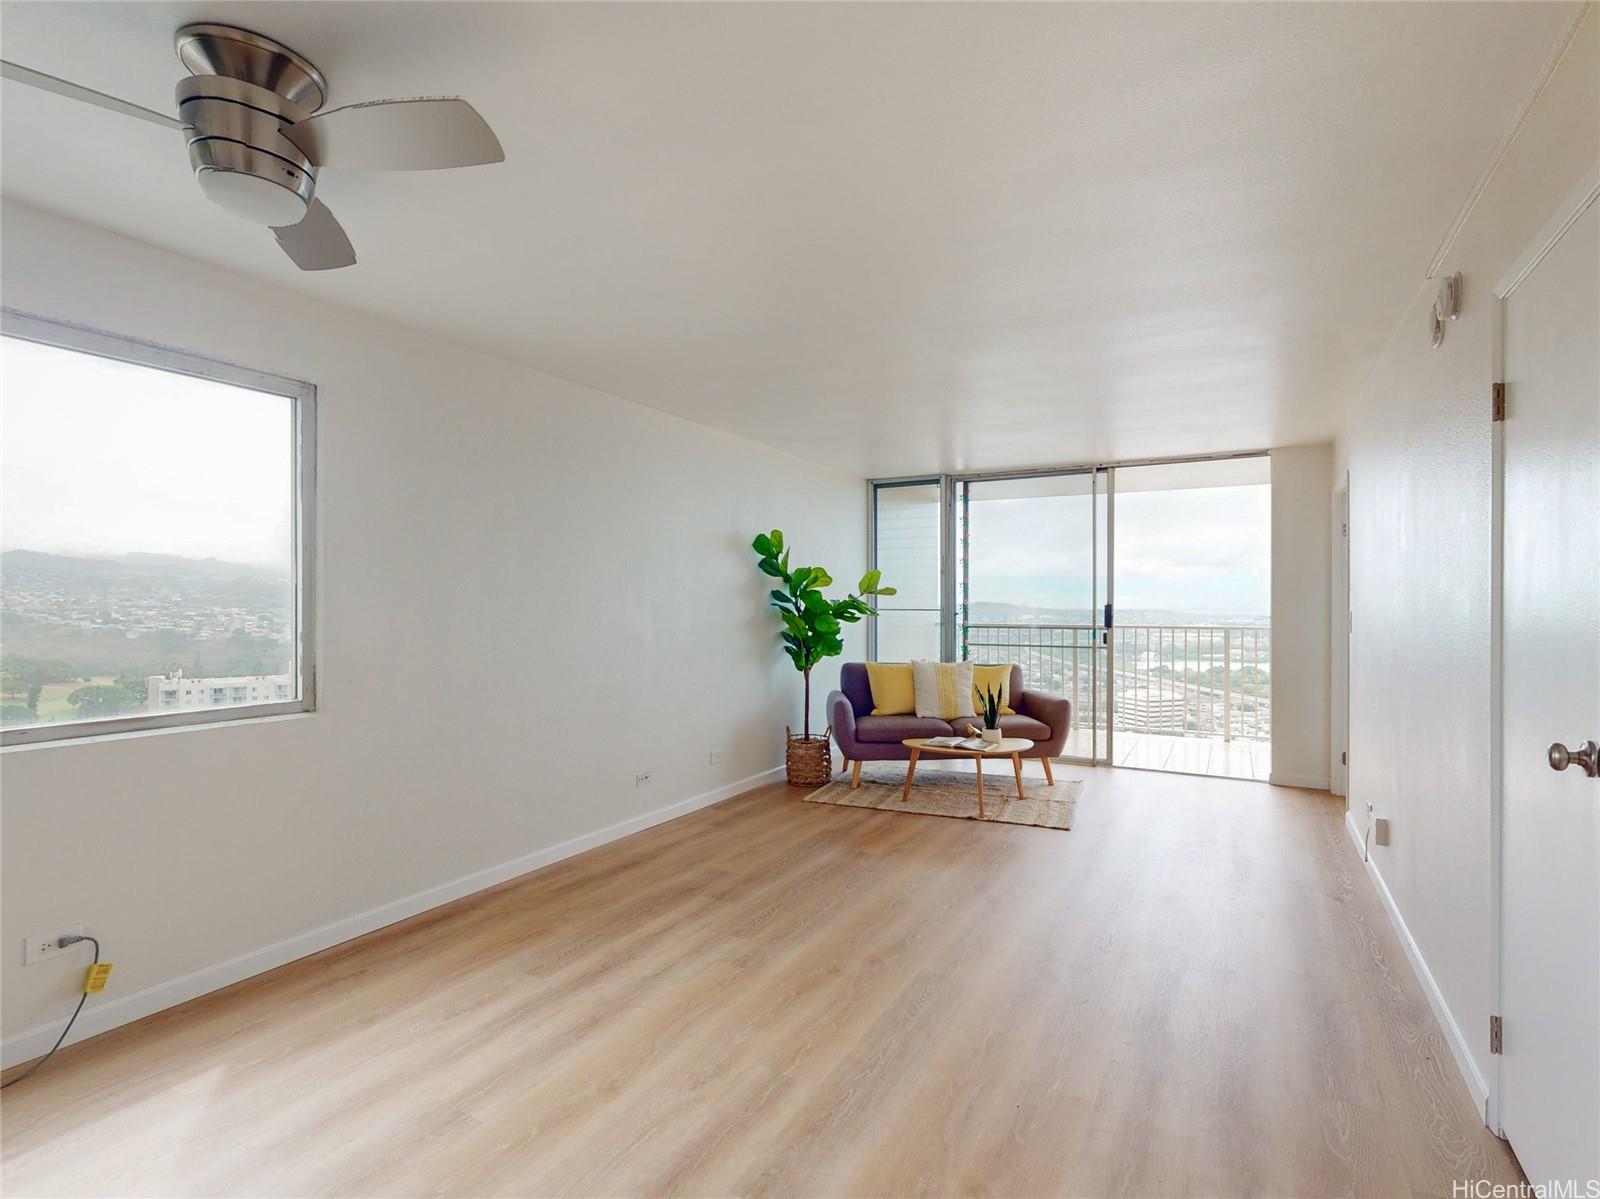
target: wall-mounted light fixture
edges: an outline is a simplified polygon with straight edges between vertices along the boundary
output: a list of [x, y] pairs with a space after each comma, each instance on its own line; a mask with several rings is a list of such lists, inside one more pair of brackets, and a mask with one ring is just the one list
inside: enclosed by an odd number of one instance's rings
[[1434, 303], [1430, 317], [1432, 346], [1438, 347], [1444, 339], [1446, 320], [1452, 321], [1458, 318], [1460, 311], [1462, 280], [1461, 274], [1457, 272], [1448, 277], [1442, 282]]

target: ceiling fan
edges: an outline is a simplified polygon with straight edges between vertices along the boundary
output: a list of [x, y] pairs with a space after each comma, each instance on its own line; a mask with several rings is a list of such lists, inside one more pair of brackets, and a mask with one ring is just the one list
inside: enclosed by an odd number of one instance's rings
[[339, 222], [315, 194], [319, 170], [326, 167], [368, 170], [427, 170], [503, 162], [505, 153], [492, 130], [471, 105], [458, 97], [379, 100], [324, 110], [329, 88], [322, 73], [307, 60], [271, 38], [228, 25], [201, 23], [182, 26], [176, 33], [177, 56], [190, 73], [176, 87], [176, 118], [16, 64], [0, 61], [1, 77], [184, 132], [194, 173], [205, 195], [225, 210], [252, 223], [270, 227], [284, 251], [301, 270], [327, 270], [355, 264], [355, 252]]

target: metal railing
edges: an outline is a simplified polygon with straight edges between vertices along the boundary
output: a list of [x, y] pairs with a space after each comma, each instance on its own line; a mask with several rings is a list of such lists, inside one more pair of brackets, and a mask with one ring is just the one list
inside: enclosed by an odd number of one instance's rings
[[1180, 736], [1266, 741], [1270, 738], [1271, 633], [1267, 625], [1122, 625], [1107, 631], [1090, 625], [973, 623], [960, 626], [962, 656], [975, 661], [1018, 663], [1028, 684], [1072, 698], [1075, 726], [1107, 728], [1107, 669], [1111, 671], [1110, 698], [1114, 730]]

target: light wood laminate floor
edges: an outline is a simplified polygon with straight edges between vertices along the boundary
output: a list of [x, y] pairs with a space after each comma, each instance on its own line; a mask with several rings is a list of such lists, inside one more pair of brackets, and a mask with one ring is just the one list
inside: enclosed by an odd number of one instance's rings
[[875, 1195], [1449, 1195], [1455, 1179], [1518, 1180], [1515, 1159], [1481, 1124], [1425, 1000], [1343, 830], [1342, 802], [1321, 794], [1204, 778], [1062, 766], [1056, 776], [1088, 779], [1071, 833], [804, 803], [784, 785], [768, 786], [71, 1048], [2, 1099], [5, 1195]]

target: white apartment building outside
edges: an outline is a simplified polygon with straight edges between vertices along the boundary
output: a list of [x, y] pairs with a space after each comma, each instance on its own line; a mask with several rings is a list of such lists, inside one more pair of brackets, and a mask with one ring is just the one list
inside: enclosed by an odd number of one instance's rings
[[147, 676], [147, 703], [149, 711], [174, 711], [288, 701], [294, 697], [293, 681], [290, 675], [219, 677], [215, 678], [191, 678], [178, 671], [168, 675]]

